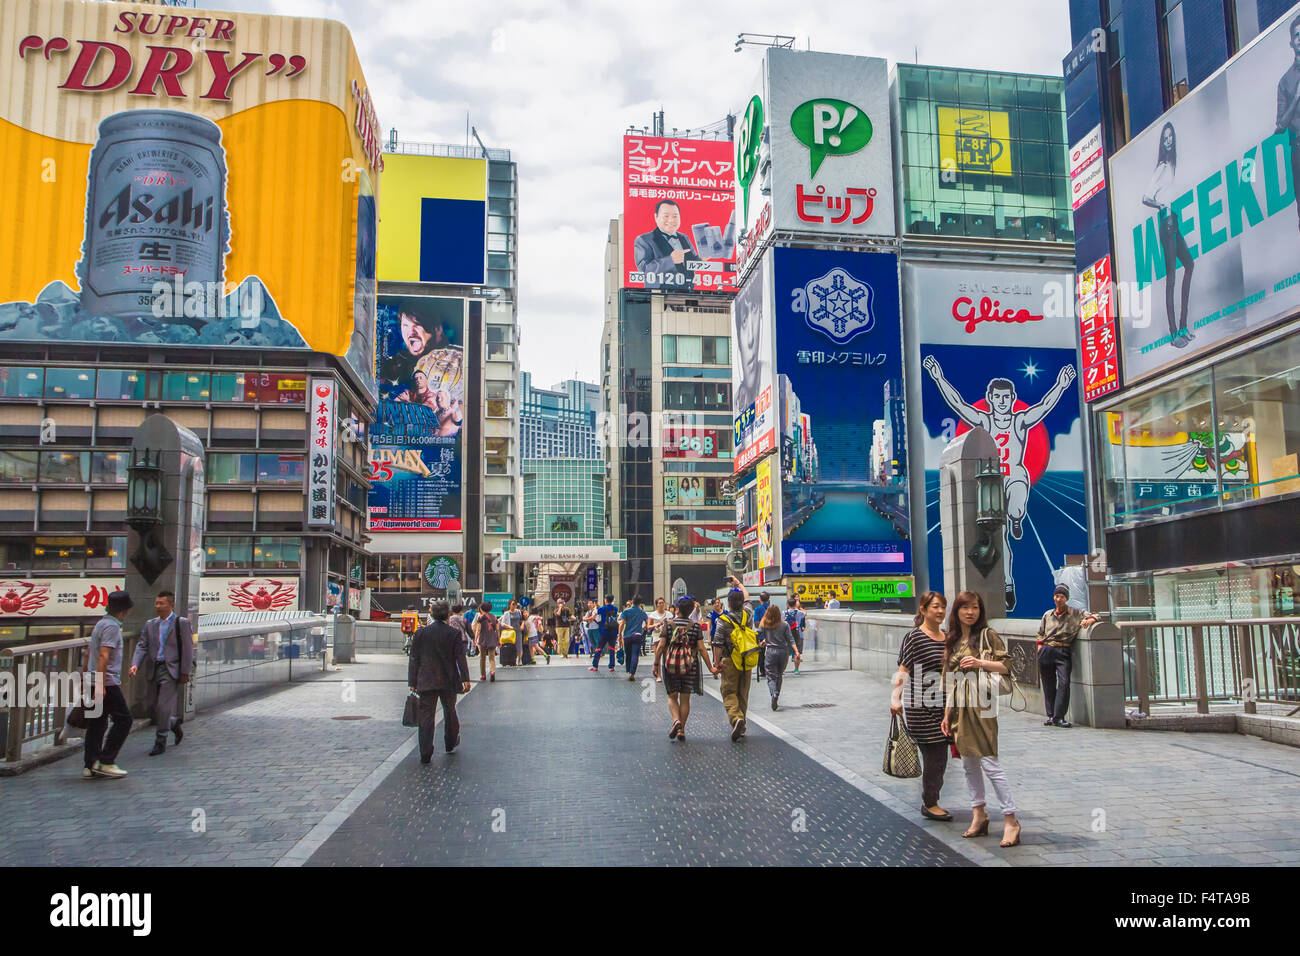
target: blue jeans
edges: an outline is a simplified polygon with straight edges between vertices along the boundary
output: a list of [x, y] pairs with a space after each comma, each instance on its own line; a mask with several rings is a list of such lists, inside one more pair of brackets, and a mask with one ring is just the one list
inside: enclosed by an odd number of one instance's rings
[[616, 657], [616, 637], [608, 637], [600, 636], [595, 639], [599, 642], [596, 646], [592, 666], [599, 669], [602, 652], [608, 650], [609, 668], [611, 672], [615, 669]]
[[635, 676], [638, 661], [642, 648], [643, 636], [639, 634], [629, 637], [624, 637], [625, 668], [630, 676]]

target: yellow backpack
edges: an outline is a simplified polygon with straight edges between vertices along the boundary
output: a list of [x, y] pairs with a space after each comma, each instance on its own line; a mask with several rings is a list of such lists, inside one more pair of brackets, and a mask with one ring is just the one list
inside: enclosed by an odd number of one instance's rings
[[752, 625], [748, 610], [742, 610], [739, 622], [729, 611], [723, 613], [733, 625], [729, 638], [731, 649], [730, 655], [733, 665], [739, 670], [748, 670], [755, 667], [763, 649], [758, 646], [758, 636]]

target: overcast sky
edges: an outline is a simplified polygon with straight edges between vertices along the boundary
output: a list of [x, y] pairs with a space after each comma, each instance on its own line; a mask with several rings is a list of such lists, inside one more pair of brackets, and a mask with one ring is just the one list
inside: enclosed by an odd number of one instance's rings
[[628, 125], [649, 126], [653, 112], [663, 107], [668, 130], [704, 127], [742, 109], [759, 68], [760, 48], [732, 52], [737, 32], [793, 34], [799, 48], [941, 65], [1060, 75], [1062, 59], [1070, 46], [1067, 0], [804, 0], [658, 0], [654, 4], [593, 0], [486, 0], [474, 4], [409, 0], [226, 0], [219, 8], [338, 19], [351, 30], [384, 132], [395, 126], [403, 141], [464, 144], [467, 113], [487, 146], [510, 148], [519, 170], [519, 293], [523, 367], [544, 387], [573, 376], [598, 382], [599, 340], [603, 317], [603, 248], [610, 220], [620, 213], [621, 136]]

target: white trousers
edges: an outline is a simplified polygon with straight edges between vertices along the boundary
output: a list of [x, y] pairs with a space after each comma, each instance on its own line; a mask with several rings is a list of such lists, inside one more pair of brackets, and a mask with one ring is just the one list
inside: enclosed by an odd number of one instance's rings
[[1016, 810], [1007, 778], [996, 757], [962, 756], [962, 765], [971, 799], [972, 808], [986, 806], [984, 778], [986, 775], [992, 784], [1001, 806], [1001, 810], [1004, 815], [1015, 814]]

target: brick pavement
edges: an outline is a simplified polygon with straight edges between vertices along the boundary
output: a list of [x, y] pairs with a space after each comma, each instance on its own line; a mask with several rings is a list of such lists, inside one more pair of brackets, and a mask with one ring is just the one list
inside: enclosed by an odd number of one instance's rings
[[[406, 657], [375, 656], [333, 674], [200, 715], [186, 725], [186, 741], [159, 757], [147, 757], [154, 736], [146, 732], [129, 737], [118, 760], [130, 775], [122, 780], [82, 780], [79, 754], [0, 782], [3, 824], [0, 828], [0, 865], [269, 865], [282, 857], [412, 732], [400, 725]], [[196, 809], [203, 811], [205, 832], [195, 832]], [[343, 700], [350, 679], [356, 701]], [[366, 720], [332, 720], [336, 716], [368, 716]]]
[[966, 865], [968, 861], [762, 729], [753, 728], [741, 745], [730, 743], [723, 707], [710, 697], [694, 698], [687, 743], [669, 742], [667, 704], [662, 685], [627, 681], [621, 666], [614, 675], [558, 663], [505, 671], [494, 685], [480, 686], [461, 704], [462, 744], [453, 755], [442, 752], [440, 736], [431, 766], [422, 766], [412, 752], [309, 859], [309, 865]]
[[[686, 746], [670, 744], [661, 684], [652, 703], [641, 702], [644, 685], [586, 671], [586, 660], [501, 671], [496, 685], [478, 686], [462, 702], [464, 746], [453, 756], [437, 751], [432, 767], [419, 766], [412, 731], [399, 725], [406, 658], [376, 655], [320, 679], [198, 716], [182, 746], [150, 759], [151, 734], [130, 737], [119, 760], [131, 773], [125, 780], [82, 781], [76, 757], [0, 781], [0, 865], [235, 865], [367, 863], [898, 863], [1243, 865], [1300, 863], [1300, 826], [1292, 811], [1300, 750], [1239, 735], [1045, 729], [1036, 714], [1003, 716], [1003, 755], [1025, 826], [1023, 846], [1007, 851], [996, 847], [997, 825], [988, 839], [967, 842], [958, 836], [970, 814], [960, 768], [951, 764], [943, 801], [959, 818], [951, 824], [928, 823], [917, 814], [919, 782], [889, 779], [878, 770], [887, 720], [888, 682], [811, 663], [787, 682], [781, 712], [769, 711], [763, 687], [755, 687], [750, 736], [741, 746], [729, 743], [719, 702], [696, 697]], [[492, 809], [504, 809], [505, 833], [493, 832]], [[806, 833], [790, 830], [795, 808], [802, 809]], [[203, 833], [193, 828], [196, 808], [206, 815]], [[607, 809], [592, 817], [593, 801]]]
[[810, 662], [799, 677], [786, 677], [779, 712], [771, 713], [765, 688], [752, 693], [753, 715], [789, 738], [791, 743], [858, 777], [886, 803], [947, 844], [981, 862], [1017, 865], [1235, 865], [1300, 863], [1300, 822], [1295, 813], [1297, 784], [1300, 780], [1300, 750], [1244, 735], [1044, 727], [1038, 713], [1001, 714], [1000, 750], [1023, 826], [1022, 847], [999, 849], [1000, 819], [995, 809], [989, 839], [960, 839], [972, 815], [960, 763], [949, 763], [941, 803], [958, 818], [952, 823], [927, 822], [919, 816], [919, 780], [896, 780], [879, 770], [889, 722], [889, 681]]

